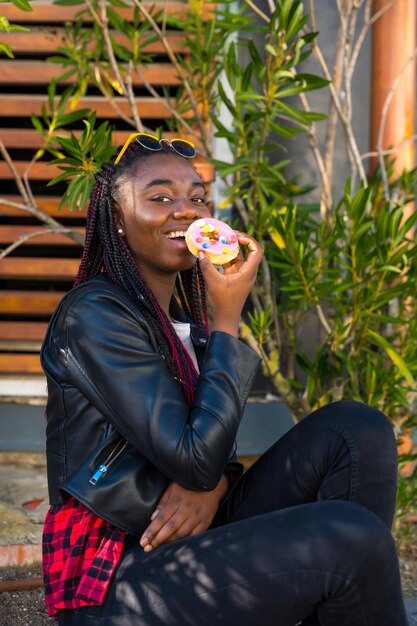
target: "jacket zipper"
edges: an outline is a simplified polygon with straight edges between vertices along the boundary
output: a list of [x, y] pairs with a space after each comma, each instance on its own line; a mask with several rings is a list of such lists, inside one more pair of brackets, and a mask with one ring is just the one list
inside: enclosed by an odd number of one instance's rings
[[98, 481], [108, 470], [112, 463], [118, 458], [125, 448], [129, 442], [123, 440], [119, 440], [104, 462], [97, 469], [89, 480], [89, 484], [95, 485]]

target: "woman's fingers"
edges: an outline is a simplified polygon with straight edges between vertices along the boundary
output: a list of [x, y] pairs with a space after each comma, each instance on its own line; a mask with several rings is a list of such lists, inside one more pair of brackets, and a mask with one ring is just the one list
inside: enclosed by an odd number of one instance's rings
[[210, 492], [196, 492], [188, 490], [175, 483], [171, 483], [165, 492], [151, 518], [151, 522], [144, 532], [140, 540], [140, 544], [146, 553], [164, 543], [188, 536], [195, 531], [196, 527], [203, 529], [208, 528], [218, 507], [222, 486], [220, 482], [217, 488]]
[[[244, 264], [247, 264], [251, 267], [257, 268], [263, 256], [263, 248], [254, 238], [244, 233], [235, 230], [240, 246], [248, 247], [248, 253], [245, 260], [243, 256], [241, 248], [237, 257], [228, 263], [222, 266], [224, 274], [229, 275], [227, 274], [237, 273]], [[215, 279], [219, 273], [211, 262], [209, 258], [204, 252], [200, 252], [199, 255], [200, 266], [206, 279]]]
[[151, 518], [151, 522], [142, 535], [140, 539], [140, 544], [145, 551], [149, 551], [162, 541], [157, 542], [155, 537], [159, 536], [159, 539], [171, 536], [176, 530], [178, 525], [180, 525], [179, 521], [175, 519], [175, 514], [177, 513], [177, 509], [170, 509], [166, 508], [165, 510], [156, 509]]
[[185, 518], [180, 514], [179, 514], [167, 522], [153, 538], [150, 545], [149, 545], [143, 549], [148, 552], [162, 544], [190, 536], [196, 527], [200, 527], [200, 522], [196, 523], [194, 519]]
[[141, 544], [145, 552], [148, 552], [165, 542], [174, 540], [177, 536], [179, 530], [186, 520], [185, 520], [176, 512], [171, 518], [163, 522], [162, 526], [160, 526], [159, 530], [153, 529], [152, 533], [149, 537], [148, 543], [144, 545]]
[[264, 251], [262, 246], [252, 237], [246, 234], [235, 231], [238, 237], [239, 244], [248, 247], [248, 253], [244, 262], [253, 265], [258, 266], [263, 256]]
[[238, 325], [242, 309], [255, 281], [258, 268], [262, 258], [263, 250], [259, 243], [247, 234], [235, 231], [241, 248], [247, 247], [246, 259], [241, 252], [234, 263], [225, 266], [222, 272], [217, 271], [207, 258], [202, 258], [200, 262], [206, 284], [208, 299], [211, 305], [213, 314], [212, 323], [212, 329], [228, 333], [234, 336], [238, 335]]

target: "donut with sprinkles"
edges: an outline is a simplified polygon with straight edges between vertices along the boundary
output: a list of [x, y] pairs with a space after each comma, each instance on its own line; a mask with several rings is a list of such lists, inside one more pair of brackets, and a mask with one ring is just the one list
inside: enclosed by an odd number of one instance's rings
[[239, 252], [239, 245], [237, 235], [229, 225], [219, 220], [212, 218], [203, 218], [197, 220], [190, 225], [186, 233], [185, 240], [189, 250], [194, 256], [198, 256], [199, 252], [203, 251], [214, 265], [223, 265], [236, 258]]

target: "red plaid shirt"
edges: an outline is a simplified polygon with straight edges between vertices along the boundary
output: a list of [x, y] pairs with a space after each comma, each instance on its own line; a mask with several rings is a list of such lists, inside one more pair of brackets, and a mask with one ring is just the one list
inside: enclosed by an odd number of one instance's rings
[[46, 607], [50, 616], [56, 616], [58, 609], [73, 609], [88, 605], [101, 605], [122, 553], [125, 533], [92, 513], [83, 505], [72, 497], [63, 504], [51, 506], [46, 516], [43, 535], [43, 569]]

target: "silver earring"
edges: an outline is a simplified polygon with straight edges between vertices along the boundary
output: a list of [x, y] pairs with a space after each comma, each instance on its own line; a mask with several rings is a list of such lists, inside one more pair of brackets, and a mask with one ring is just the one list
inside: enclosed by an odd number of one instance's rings
[[119, 227], [118, 232], [120, 235], [123, 235], [123, 230], [124, 229], [120, 228]]

